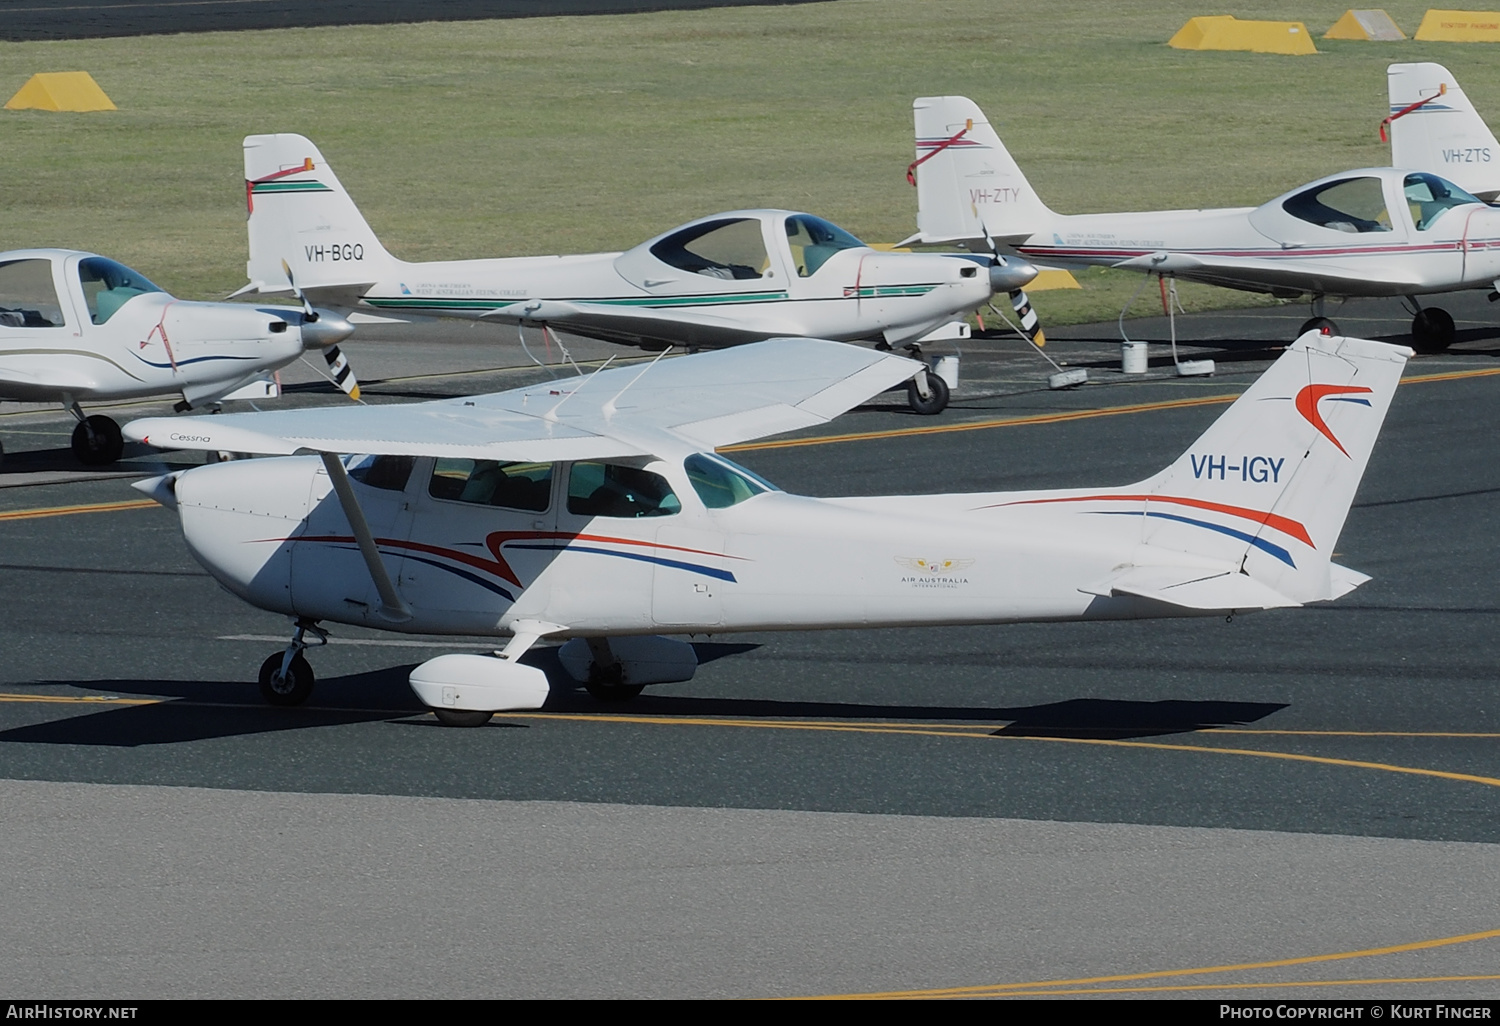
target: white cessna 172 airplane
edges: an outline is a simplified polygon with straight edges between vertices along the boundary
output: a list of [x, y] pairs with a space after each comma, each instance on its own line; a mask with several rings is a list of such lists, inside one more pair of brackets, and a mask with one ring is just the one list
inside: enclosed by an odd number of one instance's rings
[[496, 711], [539, 707], [549, 692], [544, 671], [517, 660], [541, 638], [571, 639], [558, 652], [565, 670], [600, 698], [631, 698], [645, 685], [690, 679], [696, 664], [691, 646], [660, 634], [1210, 615], [1336, 599], [1369, 578], [1329, 560], [1410, 349], [1310, 332], [1300, 339], [1166, 471], [1132, 486], [1044, 491], [822, 499], [790, 495], [714, 453], [714, 447], [825, 421], [915, 373], [906, 358], [820, 340], [777, 340], [473, 398], [405, 405], [196, 417], [192, 433], [170, 418], [134, 421], [125, 430], [134, 439], [160, 446], [311, 455], [210, 464], [135, 485], [178, 512], [189, 549], [219, 582], [251, 604], [295, 618], [294, 640], [260, 667], [261, 692], [273, 704], [305, 701], [314, 677], [302, 651], [322, 620], [411, 632], [511, 636], [497, 655], [446, 654], [419, 665], [410, 676], [416, 695], [447, 725], [481, 725]]
[[322, 349], [336, 383], [357, 399], [357, 383], [336, 345], [354, 329], [336, 314], [241, 304], [178, 301], [131, 268], [96, 254], [57, 249], [32, 249], [0, 253], [0, 398], [25, 401], [60, 402], [78, 421], [70, 440], [74, 454], [87, 465], [114, 462], [122, 453], [123, 439], [117, 422], [101, 414], [86, 416], [79, 403], [180, 394], [182, 410], [229, 398], [265, 397], [275, 389], [268, 376], [309, 350]]
[[1311, 294], [1315, 316], [1302, 327], [1337, 334], [1337, 327], [1323, 315], [1324, 297], [1405, 297], [1414, 313], [1411, 338], [1417, 351], [1438, 352], [1454, 339], [1454, 320], [1444, 309], [1422, 306], [1417, 296], [1493, 286], [1500, 277], [1500, 211], [1419, 164], [1411, 168], [1369, 168], [1343, 171], [1300, 187], [1256, 207], [1067, 215], [1055, 213], [1042, 202], [977, 105], [966, 97], [920, 97], [914, 104], [918, 157], [919, 231], [904, 243], [963, 245], [977, 250], [1001, 243], [1049, 265], [1118, 267], [1286, 297]]
[[[300, 134], [248, 136], [243, 143], [249, 222], [248, 291], [285, 292], [289, 265], [301, 287], [319, 302], [394, 316], [445, 316], [552, 327], [610, 342], [660, 349], [670, 345], [712, 349], [785, 335], [851, 341], [872, 340], [882, 347], [903, 346], [916, 356], [922, 343], [969, 337], [964, 315], [988, 303], [996, 293], [1011, 293], [1018, 310], [1029, 310], [1020, 291], [1038, 272], [1020, 257], [899, 253], [873, 250], [842, 229], [810, 214], [770, 209], [730, 211], [692, 221], [622, 253], [405, 263], [387, 253], [318, 149]], [[907, 387], [913, 410], [937, 414], [947, 403], [947, 386], [938, 376], [921, 373]]]

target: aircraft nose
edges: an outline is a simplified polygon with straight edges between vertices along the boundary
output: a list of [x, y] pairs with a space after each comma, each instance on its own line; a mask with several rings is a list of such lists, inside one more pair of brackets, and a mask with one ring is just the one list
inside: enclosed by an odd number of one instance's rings
[[348, 320], [336, 313], [326, 310], [315, 310], [315, 319], [304, 318], [301, 325], [301, 335], [304, 348], [311, 349], [326, 348], [344, 340], [354, 332], [355, 328]]
[[993, 293], [1000, 294], [1009, 293], [1026, 285], [1038, 276], [1039, 270], [1028, 261], [1016, 256], [996, 256], [989, 269], [990, 286]]

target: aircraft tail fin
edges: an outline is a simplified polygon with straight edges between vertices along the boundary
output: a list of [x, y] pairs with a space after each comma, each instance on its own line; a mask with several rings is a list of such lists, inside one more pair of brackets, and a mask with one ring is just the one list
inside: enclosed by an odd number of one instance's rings
[[1167, 470], [1129, 490], [1144, 512], [1142, 542], [1160, 563], [1175, 563], [1174, 553], [1183, 555], [1182, 566], [1203, 559], [1236, 566], [1262, 589], [1240, 582], [1243, 590], [1268, 590], [1289, 600], [1283, 603], [1235, 602], [1226, 608], [1247, 608], [1325, 600], [1347, 592], [1367, 578], [1331, 562], [1333, 551], [1411, 350], [1378, 342], [1308, 333], [1301, 337]]
[[288, 268], [298, 287], [313, 295], [346, 292], [346, 305], [350, 305], [366, 287], [388, 276], [397, 261], [387, 253], [318, 149], [306, 138], [295, 134], [255, 135], [243, 139], [249, 243], [248, 279], [261, 292], [289, 292]]
[[1500, 144], [1448, 69], [1437, 63], [1391, 64], [1388, 69], [1389, 127], [1392, 166], [1427, 171], [1440, 175], [1488, 202], [1500, 194]]
[[991, 239], [997, 242], [1018, 243], [1046, 227], [1054, 215], [1040, 200], [978, 105], [964, 96], [922, 97], [913, 101], [917, 158], [910, 170], [918, 191], [918, 234], [908, 241], [936, 244]]

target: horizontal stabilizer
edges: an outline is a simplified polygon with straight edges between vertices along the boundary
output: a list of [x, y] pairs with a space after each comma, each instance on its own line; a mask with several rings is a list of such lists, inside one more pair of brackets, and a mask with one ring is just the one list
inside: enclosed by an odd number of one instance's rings
[[1329, 599], [1336, 599], [1352, 591], [1361, 585], [1371, 580], [1370, 576], [1335, 563], [1329, 563], [1330, 579], [1330, 590]]
[[1299, 602], [1289, 598], [1243, 573], [1231, 571], [1214, 571], [1199, 567], [1163, 566], [1134, 566], [1082, 591], [1104, 597], [1127, 595], [1154, 600], [1193, 610], [1249, 610], [1300, 606]]

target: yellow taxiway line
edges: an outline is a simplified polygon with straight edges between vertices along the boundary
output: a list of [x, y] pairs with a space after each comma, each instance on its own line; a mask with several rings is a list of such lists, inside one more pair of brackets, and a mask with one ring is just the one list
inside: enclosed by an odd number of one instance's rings
[[[1226, 393], [1214, 395], [1018, 417], [998, 418], [958, 423], [884, 430], [740, 444], [718, 447], [717, 452], [755, 451], [928, 435], [944, 434], [1000, 428], [1060, 423], [1131, 414], [1232, 403], [1241, 393]], [[1459, 380], [1500, 375], [1499, 367], [1408, 376], [1400, 380], [1402, 385]]]
[[1027, 997], [1070, 996], [1094, 994], [1137, 994], [1282, 988], [1405, 984], [1500, 980], [1500, 975], [1474, 975], [1468, 976], [1404, 977], [1353, 979], [1333, 979], [1309, 981], [1273, 981], [1250, 983], [1215, 983], [1138, 987], [1018, 990], [1005, 990], [993, 994], [963, 995], [967, 997]]
[[[822, 999], [893, 999], [1004, 996], [1040, 996], [1046, 993], [1095, 993], [1126, 992], [1090, 989], [1086, 991], [1060, 991], [1052, 988], [1071, 987], [1087, 987], [1094, 984], [1125, 983], [1193, 976], [1283, 968], [1428, 950], [1492, 939], [1500, 937], [1500, 929], [1366, 949], [1265, 961], [1081, 978], [944, 988], [822, 995]], [[1296, 984], [1277, 983], [1244, 985], [1226, 984], [1205, 985], [1202, 989], [1228, 989], [1240, 986], [1287, 986]], [[1497, 978], [1487, 977], [1442, 977], [1433, 981]], [[1327, 981], [1329, 985], [1367, 981]], [[1415, 979], [1406, 982], [1423, 982]]]
[[115, 502], [26, 509], [0, 512], [0, 521], [44, 518], [78, 514], [111, 512], [160, 506], [153, 500], [128, 500]]
[[0, 693], [0, 702], [58, 704], [83, 704], [106, 705], [114, 704], [131, 705], [141, 705], [158, 704], [167, 700], [154, 698], [148, 699], [133, 699], [105, 696], [55, 696]]

